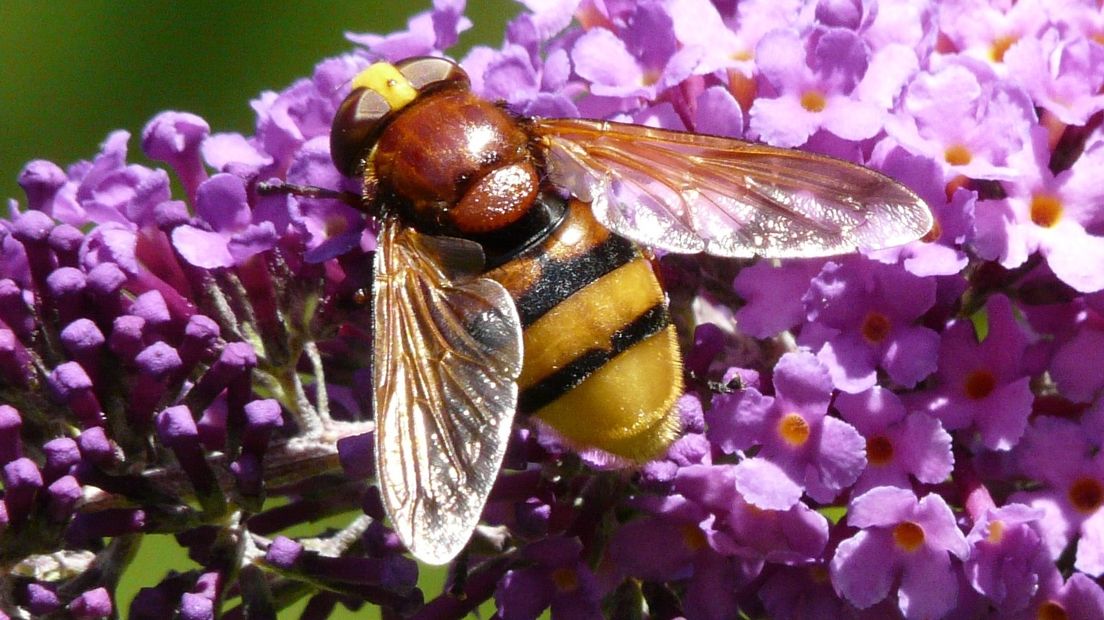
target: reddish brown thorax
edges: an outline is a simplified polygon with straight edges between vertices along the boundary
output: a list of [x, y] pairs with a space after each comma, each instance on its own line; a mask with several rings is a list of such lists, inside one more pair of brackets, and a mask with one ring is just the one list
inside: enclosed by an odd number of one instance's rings
[[456, 84], [423, 95], [401, 111], [380, 135], [370, 162], [371, 171], [380, 182], [380, 189], [397, 196], [402, 210], [399, 215], [424, 231], [464, 236], [487, 233], [517, 222], [531, 206], [539, 185], [537, 175], [528, 150], [528, 137], [515, 120], [498, 107], [477, 97], [464, 86]]

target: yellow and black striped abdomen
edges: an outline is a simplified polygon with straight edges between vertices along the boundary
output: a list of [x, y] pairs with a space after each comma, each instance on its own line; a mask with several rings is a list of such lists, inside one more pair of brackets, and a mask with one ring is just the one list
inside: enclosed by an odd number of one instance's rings
[[594, 219], [587, 204], [570, 201], [564, 219], [544, 241], [486, 274], [504, 285], [516, 301], [524, 329], [524, 362], [519, 384], [519, 411], [538, 417], [578, 447], [596, 447], [630, 460], [642, 461], [660, 455], [679, 430], [673, 404], [682, 391], [681, 360], [674, 328], [670, 323], [664, 293], [649, 262], [635, 244], [610, 233]]

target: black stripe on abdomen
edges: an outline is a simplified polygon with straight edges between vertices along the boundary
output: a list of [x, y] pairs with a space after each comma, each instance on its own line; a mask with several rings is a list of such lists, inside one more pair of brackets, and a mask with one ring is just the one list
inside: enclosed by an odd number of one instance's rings
[[539, 279], [533, 286], [517, 297], [516, 304], [523, 327], [527, 327], [577, 291], [617, 268], [638, 257], [637, 250], [632, 242], [611, 234], [606, 239], [590, 248], [584, 253], [565, 260], [540, 260], [541, 271]]
[[669, 316], [665, 301], [653, 306], [610, 336], [610, 349], [589, 349], [583, 352], [571, 362], [555, 372], [543, 378], [535, 384], [521, 391], [518, 402], [518, 410], [525, 414], [531, 414], [555, 400], [576, 386], [615, 357], [647, 338], [659, 332], [669, 324]]

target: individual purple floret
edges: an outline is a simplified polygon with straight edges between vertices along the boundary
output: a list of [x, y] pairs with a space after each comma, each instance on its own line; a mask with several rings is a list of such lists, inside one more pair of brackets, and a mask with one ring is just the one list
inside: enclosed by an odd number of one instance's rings
[[918, 500], [910, 490], [888, 487], [878, 487], [856, 498], [849, 508], [848, 524], [861, 530], [840, 543], [831, 562], [832, 582], [838, 593], [859, 608], [867, 608], [880, 601], [896, 589], [899, 609], [906, 618], [940, 617], [952, 609], [958, 584], [949, 555], [964, 560], [969, 552], [966, 539], [957, 526], [950, 508], [940, 495], [930, 494]]
[[827, 368], [836, 387], [850, 393], [860, 392], [875, 386], [877, 368], [883, 369], [894, 382], [905, 387], [912, 387], [936, 368], [936, 354], [939, 338], [937, 332], [915, 323], [935, 302], [936, 284], [935, 280], [919, 278], [898, 268], [865, 260], [852, 259], [839, 262], [829, 262], [812, 281], [811, 287], [804, 297], [810, 323], [802, 333], [802, 344], [817, 352], [817, 356]]
[[20, 435], [22, 424], [22, 417], [16, 408], [6, 405], [0, 405], [0, 464], [5, 464], [22, 456], [22, 443]]
[[733, 397], [722, 396], [715, 399], [713, 409], [706, 417], [709, 440], [726, 452], [749, 449], [758, 444], [758, 455], [741, 461], [736, 470], [736, 487], [749, 502], [763, 509], [784, 510], [794, 505], [803, 492], [820, 502], [830, 502], [840, 491], [854, 482], [866, 464], [863, 439], [853, 427], [837, 418], [825, 415], [832, 394], [832, 384], [827, 369], [811, 353], [786, 353], [774, 368], [775, 396], [765, 396], [752, 387]]
[[113, 607], [110, 595], [106, 588], [100, 587], [82, 593], [69, 604], [69, 610], [73, 617], [82, 620], [90, 620], [109, 617], [113, 611]]
[[41, 473], [35, 464], [31, 459], [24, 457], [9, 462], [0, 469], [0, 479], [4, 486], [4, 502], [6, 506], [8, 517], [13, 523], [26, 520], [29, 516], [38, 494], [44, 483]]

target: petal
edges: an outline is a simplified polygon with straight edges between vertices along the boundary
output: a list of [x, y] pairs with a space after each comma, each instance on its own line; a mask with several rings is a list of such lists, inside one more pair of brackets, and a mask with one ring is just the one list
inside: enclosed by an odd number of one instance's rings
[[906, 411], [899, 398], [891, 391], [880, 386], [876, 387], [858, 394], [842, 393], [835, 398], [834, 405], [844, 419], [855, 427], [862, 434], [868, 436], [881, 432], [904, 418]]
[[208, 269], [223, 267], [230, 267], [235, 264], [234, 259], [229, 251], [227, 238], [220, 234], [203, 230], [190, 225], [182, 225], [172, 230], [172, 240], [174, 246], [184, 259], [195, 266]]
[[499, 582], [495, 591], [496, 612], [505, 620], [526, 620], [537, 617], [549, 606], [552, 596], [552, 586], [545, 571], [540, 569], [523, 569], [509, 571]]
[[249, 225], [242, 231], [233, 235], [227, 245], [227, 249], [237, 264], [256, 254], [269, 250], [276, 245], [277, 237], [273, 224], [269, 222], [263, 222], [258, 225]]
[[795, 505], [801, 497], [802, 488], [796, 483], [776, 464], [763, 458], [748, 458], [736, 465], [735, 474], [736, 488], [747, 501], [759, 508], [771, 510], [785, 510]]
[[1048, 264], [1058, 277], [1078, 291], [1084, 293], [1104, 290], [1104, 270], [1099, 266], [1104, 265], [1104, 237], [1091, 235], [1078, 225], [1069, 222], [1065, 225], [1060, 224], [1050, 231], [1054, 233], [1051, 237], [1052, 241], [1043, 249]]
[[232, 232], [240, 230], [249, 224], [252, 215], [248, 204], [244, 182], [233, 174], [221, 173], [215, 175], [200, 185], [196, 195], [196, 214], [210, 225], [214, 230]]
[[937, 332], [924, 327], [914, 327], [899, 329], [887, 347], [882, 359], [882, 366], [894, 381], [906, 387], [911, 387], [936, 370], [940, 337]]
[[714, 398], [710, 411], [704, 415], [708, 425], [707, 438], [724, 452], [730, 454], [739, 450], [744, 450], [763, 442], [775, 399], [761, 394], [752, 387], [732, 395], [719, 395]]
[[806, 478], [806, 491], [814, 500], [824, 503], [830, 503], [840, 491], [854, 483], [862, 472], [867, 462], [865, 452], [865, 440], [852, 426], [836, 418], [826, 417], [823, 421], [820, 451], [814, 464], [815, 471], [810, 471]]
[[1075, 564], [1076, 569], [1095, 578], [1104, 574], [1104, 511], [1098, 510], [1092, 516], [1084, 521], [1081, 527], [1081, 537], [1077, 544], [1077, 548]]
[[702, 92], [697, 98], [694, 130], [699, 133], [722, 136], [739, 137], [743, 135], [743, 113], [739, 104], [727, 88], [719, 86], [713, 86]]
[[1090, 402], [1104, 384], [1104, 377], [1098, 370], [1104, 366], [1104, 330], [1087, 328], [1078, 331], [1071, 340], [1062, 345], [1052, 359], [1050, 369], [1061, 393], [1066, 397], [1076, 402]]
[[898, 590], [899, 608], [906, 618], [940, 618], [956, 604], [958, 587], [957, 572], [952, 570], [949, 559], [945, 553], [920, 553], [906, 559], [903, 567], [901, 584]]
[[784, 95], [776, 98], [757, 98], [750, 108], [750, 130], [762, 141], [772, 145], [783, 147], [796, 147], [804, 144], [813, 133], [819, 129], [821, 124], [819, 115], [809, 111], [802, 107], [797, 97]]
[[[627, 88], [631, 90], [639, 89], [643, 83], [643, 74], [635, 59], [626, 48], [625, 43], [609, 30], [602, 28], [593, 28], [578, 39], [572, 49], [571, 54], [575, 69], [579, 76], [590, 81], [595, 85], [622, 87], [618, 92]], [[616, 95], [610, 92], [605, 94]]]
[[951, 436], [942, 426], [938, 420], [921, 412], [916, 412], [908, 416], [899, 441], [894, 444], [900, 454], [899, 458], [903, 466], [921, 482], [932, 484], [942, 482], [950, 475], [954, 464], [954, 457], [951, 450]]
[[1000, 387], [984, 401], [984, 409], [975, 415], [975, 422], [985, 446], [992, 450], [1008, 451], [1017, 444], [1025, 431], [1034, 400], [1034, 395], [1030, 386], [1030, 377], [1024, 377], [1014, 382]]
[[833, 387], [831, 378], [825, 366], [811, 353], [802, 351], [784, 354], [779, 360], [774, 369], [774, 383], [778, 405], [789, 412], [790, 408], [808, 416], [822, 416], [828, 407]]
[[846, 140], [858, 141], [868, 139], [878, 134], [882, 128], [887, 115], [884, 109], [872, 104], [854, 100], [844, 96], [833, 96], [828, 98], [827, 105], [821, 113], [820, 122], [824, 129]]
[[943, 497], [931, 492], [919, 501], [916, 512], [913, 518], [924, 530], [926, 539], [925, 544], [931, 548], [948, 551], [960, 559], [965, 559], [969, 553], [969, 547], [964, 534], [958, 527], [953, 513]]
[[830, 563], [831, 580], [836, 592], [860, 609], [868, 608], [882, 600], [888, 595], [896, 574], [897, 554], [886, 551], [892, 548], [892, 543], [886, 534], [878, 532], [861, 531], [840, 543]]
[[893, 526], [903, 521], [911, 520], [914, 514], [917, 503], [916, 497], [911, 490], [889, 487], [877, 487], [852, 500], [848, 513], [847, 521], [849, 525], [860, 528]]
[[856, 335], [842, 334], [828, 341], [817, 353], [817, 357], [828, 369], [835, 387], [846, 392], [856, 393], [871, 389], [876, 383], [876, 372], [870, 347]]
[[814, 80], [806, 63], [806, 43], [796, 30], [784, 28], [780, 28], [769, 32], [760, 39], [755, 51], [757, 66], [762, 75], [779, 91], [792, 94], [797, 93]]

